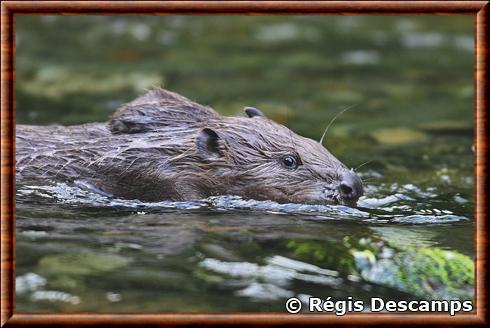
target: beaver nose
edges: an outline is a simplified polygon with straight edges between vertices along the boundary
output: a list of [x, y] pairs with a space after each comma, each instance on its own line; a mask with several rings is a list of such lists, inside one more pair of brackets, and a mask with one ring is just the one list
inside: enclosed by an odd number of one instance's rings
[[358, 175], [351, 171], [345, 171], [341, 177], [342, 179], [338, 187], [339, 195], [345, 200], [349, 202], [356, 202], [363, 194], [363, 190], [362, 183]]

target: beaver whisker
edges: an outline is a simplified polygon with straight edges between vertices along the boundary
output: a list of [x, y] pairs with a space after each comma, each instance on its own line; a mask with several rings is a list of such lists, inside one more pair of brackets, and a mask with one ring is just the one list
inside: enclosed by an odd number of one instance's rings
[[381, 178], [379, 177], [370, 177], [362, 179], [363, 182], [373, 182], [371, 181]]
[[370, 160], [365, 162], [353, 169], [351, 170], [355, 172], [356, 171], [360, 168], [363, 167], [363, 166], [373, 162], [375, 160]]
[[325, 137], [328, 130], [335, 120], [339, 117], [345, 112], [350, 109], [355, 107], [359, 104], [353, 104], [355, 105], [351, 105], [345, 108], [334, 117], [329, 123], [323, 133], [319, 141], [319, 143], [323, 145], [323, 141]]

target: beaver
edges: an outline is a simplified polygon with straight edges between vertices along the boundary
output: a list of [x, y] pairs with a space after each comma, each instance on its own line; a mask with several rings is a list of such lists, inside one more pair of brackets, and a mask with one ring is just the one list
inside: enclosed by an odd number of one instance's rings
[[355, 207], [359, 197], [364, 194], [360, 178], [350, 170], [317, 141], [297, 135], [286, 127], [266, 117], [258, 108], [246, 107], [244, 117], [223, 117], [209, 107], [198, 104], [180, 95], [160, 88], [156, 88], [119, 108], [107, 123], [93, 123], [71, 126], [39, 126], [17, 125], [16, 138], [16, 177], [18, 183], [49, 180], [55, 182], [80, 183], [104, 194], [120, 198], [153, 201], [169, 200], [176, 201], [199, 199], [220, 195], [236, 195], [246, 199], [271, 200], [282, 203], [342, 204]]

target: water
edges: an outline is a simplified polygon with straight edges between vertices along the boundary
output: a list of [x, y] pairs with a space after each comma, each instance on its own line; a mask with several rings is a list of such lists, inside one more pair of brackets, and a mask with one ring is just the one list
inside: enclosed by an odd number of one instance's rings
[[283, 204], [224, 196], [186, 202], [144, 202], [104, 197], [69, 184], [47, 181], [41, 185], [17, 185], [16, 258], [17, 291], [16, 312], [185, 312], [284, 311], [285, 300], [290, 297], [354, 298], [367, 301], [371, 296], [387, 299], [473, 298], [474, 243], [473, 112], [473, 51], [471, 46], [473, 22], [471, 17], [98, 17], [18, 17], [17, 21], [17, 122], [28, 124], [73, 124], [104, 120], [122, 103], [131, 99], [156, 83], [213, 107], [225, 115], [242, 115], [241, 108], [252, 105], [301, 134], [318, 140], [330, 119], [347, 106], [356, 105], [339, 117], [329, 130], [325, 143], [328, 149], [351, 168], [370, 162], [356, 169], [364, 181], [365, 193], [356, 208], [328, 205]]
[[[455, 212], [444, 208], [434, 191], [421, 190], [412, 185], [399, 186], [396, 193], [380, 197], [381, 190], [373, 188], [361, 201], [358, 209], [341, 206], [293, 204], [279, 204], [269, 201], [252, 201], [230, 196], [214, 197], [200, 201], [148, 203], [108, 198], [63, 184], [51, 186], [24, 186], [18, 188], [17, 232], [18, 280], [35, 272], [45, 282], [18, 294], [18, 305], [25, 311], [283, 311], [285, 298], [306, 294], [321, 297], [341, 297], [347, 295], [366, 301], [375, 294], [388, 299], [411, 299], [417, 297], [403, 289], [364, 280], [343, 262], [353, 260], [355, 244], [367, 238], [397, 247], [397, 252], [414, 247], [451, 249], [473, 257], [473, 222], [464, 210]], [[415, 207], [418, 202], [426, 206]]]

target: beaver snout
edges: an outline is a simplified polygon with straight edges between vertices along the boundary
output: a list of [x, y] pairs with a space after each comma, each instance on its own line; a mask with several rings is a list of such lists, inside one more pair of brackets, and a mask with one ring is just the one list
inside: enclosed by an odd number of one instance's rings
[[350, 204], [356, 204], [357, 200], [363, 195], [363, 188], [361, 180], [358, 175], [351, 171], [346, 171], [342, 173], [342, 179], [338, 187], [338, 191], [341, 198], [345, 203]]

